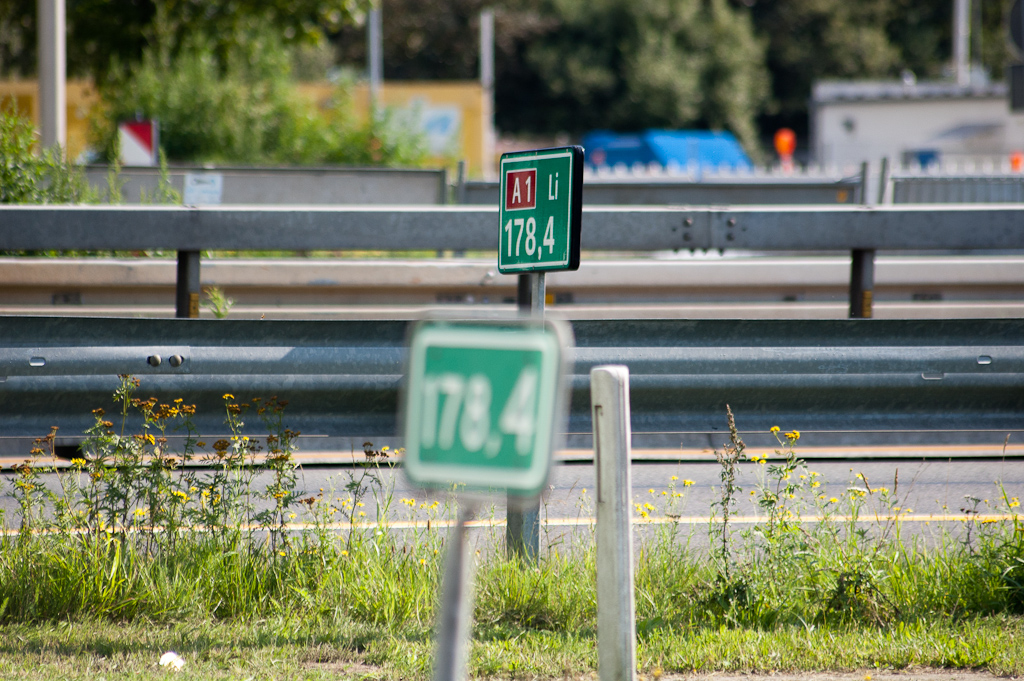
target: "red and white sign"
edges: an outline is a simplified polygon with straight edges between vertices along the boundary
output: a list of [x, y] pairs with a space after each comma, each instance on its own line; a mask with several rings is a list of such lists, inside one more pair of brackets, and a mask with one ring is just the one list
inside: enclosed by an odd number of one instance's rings
[[505, 198], [505, 210], [515, 210], [532, 209], [536, 207], [536, 168], [515, 171], [509, 171], [506, 175]]
[[159, 134], [157, 121], [152, 120], [120, 122], [118, 126], [120, 149], [120, 160], [123, 165], [130, 166], [156, 166], [158, 162]]

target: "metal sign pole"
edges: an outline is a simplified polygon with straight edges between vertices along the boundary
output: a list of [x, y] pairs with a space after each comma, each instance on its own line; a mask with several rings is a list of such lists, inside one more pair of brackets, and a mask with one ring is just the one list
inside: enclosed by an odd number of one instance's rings
[[467, 657], [472, 611], [472, 565], [467, 537], [467, 522], [475, 515], [475, 502], [461, 500], [457, 524], [453, 527], [449, 542], [442, 585], [442, 600], [436, 635], [437, 645], [434, 668], [434, 681], [462, 681], [467, 678]]
[[[539, 499], [525, 499], [509, 494], [507, 498], [506, 513], [506, 545], [510, 556], [517, 556], [526, 561], [535, 563], [539, 555], [539, 518], [540, 504]], [[535, 272], [519, 276], [518, 305], [521, 315], [529, 314], [532, 318], [543, 320], [545, 299], [545, 273]]]

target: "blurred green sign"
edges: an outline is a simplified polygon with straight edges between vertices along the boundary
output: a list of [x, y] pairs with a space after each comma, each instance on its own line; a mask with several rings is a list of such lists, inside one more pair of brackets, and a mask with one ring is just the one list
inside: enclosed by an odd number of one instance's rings
[[553, 439], [560, 402], [558, 392], [562, 383], [564, 338], [567, 333], [551, 323], [500, 324], [423, 322], [414, 331], [410, 343], [404, 413], [405, 469], [412, 482], [429, 486], [460, 484], [479, 489], [501, 489], [524, 494], [539, 493], [547, 480], [552, 454]]

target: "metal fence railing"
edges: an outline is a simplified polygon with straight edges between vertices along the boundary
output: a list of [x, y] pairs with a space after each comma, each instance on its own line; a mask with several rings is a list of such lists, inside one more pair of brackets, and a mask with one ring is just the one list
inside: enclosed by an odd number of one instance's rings
[[[171, 187], [180, 193], [186, 204], [202, 205], [426, 205], [447, 203], [449, 189], [446, 169], [405, 169], [325, 167], [238, 167], [174, 166], [168, 170], [167, 178]], [[143, 196], [153, 197], [158, 189], [160, 170], [156, 168], [130, 167], [121, 169], [117, 176], [123, 203], [139, 204]], [[109, 189], [110, 169], [105, 166], [87, 166], [84, 173], [89, 183], [105, 194]]]
[[[167, 206], [1, 206], [0, 211], [0, 250], [173, 250], [178, 252], [177, 316], [198, 316], [201, 250], [492, 250], [496, 247], [497, 207], [460, 206], [414, 207], [211, 207], [191, 208]], [[964, 205], [956, 206], [865, 206], [593, 207], [584, 208], [582, 246], [587, 251], [649, 251], [679, 249], [738, 249], [768, 252], [850, 251], [853, 255], [850, 291], [852, 317], [870, 317], [875, 251], [1024, 250], [1024, 205]]]
[[[637, 446], [678, 447], [681, 440], [725, 431], [725, 405], [730, 405], [742, 430], [766, 432], [773, 424], [813, 432], [956, 432], [969, 440], [973, 434], [1024, 431], [1024, 319], [1007, 320], [837, 321], [613, 320], [574, 322], [575, 347], [571, 381], [570, 446], [579, 446], [591, 431], [588, 371], [596, 365], [623, 364], [630, 369], [632, 424]], [[380, 445], [395, 442], [398, 396], [405, 356], [406, 321], [278, 321], [0, 317], [0, 448], [16, 448], [58, 426], [61, 447], [74, 446], [94, 420], [91, 408], [108, 405], [121, 373], [140, 378], [139, 395], [170, 403], [177, 397], [197, 405], [196, 425], [206, 438], [224, 433], [224, 393], [232, 393], [240, 401], [274, 395], [287, 402], [288, 427], [303, 432], [302, 450], [360, 451], [364, 439]]]
[[[850, 176], [813, 174], [784, 175], [780, 174], [723, 174], [698, 178], [689, 175], [645, 173], [635, 174], [587, 174], [584, 179], [583, 194], [584, 205], [772, 205], [851, 204], [863, 203], [863, 178], [859, 175]], [[455, 190], [456, 204], [497, 206], [499, 201], [499, 186], [497, 182], [471, 181], [457, 184]]]

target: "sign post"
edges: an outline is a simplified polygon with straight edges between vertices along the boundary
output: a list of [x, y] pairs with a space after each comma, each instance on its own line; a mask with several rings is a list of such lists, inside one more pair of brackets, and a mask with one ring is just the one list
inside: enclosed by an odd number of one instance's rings
[[[538, 496], [548, 479], [557, 430], [564, 425], [566, 405], [564, 395], [566, 351], [571, 345], [571, 332], [567, 325], [526, 319], [503, 322], [422, 322], [415, 327], [410, 338], [406, 381], [403, 398], [405, 456], [404, 470], [411, 481], [424, 487], [447, 488], [454, 484], [471, 492], [506, 491], [509, 495]], [[472, 515], [473, 499], [463, 499], [457, 524], [450, 539], [443, 585], [442, 612], [438, 620], [437, 645], [434, 674], [435, 681], [462, 681], [466, 675], [466, 648], [472, 607], [466, 523]]]
[[[499, 241], [499, 272], [519, 275], [519, 307], [522, 314], [543, 321], [546, 293], [545, 271], [577, 270], [580, 262], [580, 248], [584, 152], [580, 146], [505, 153], [500, 160]], [[539, 501], [527, 501], [511, 496], [507, 500], [506, 544], [511, 554], [535, 561], [539, 548]]]

